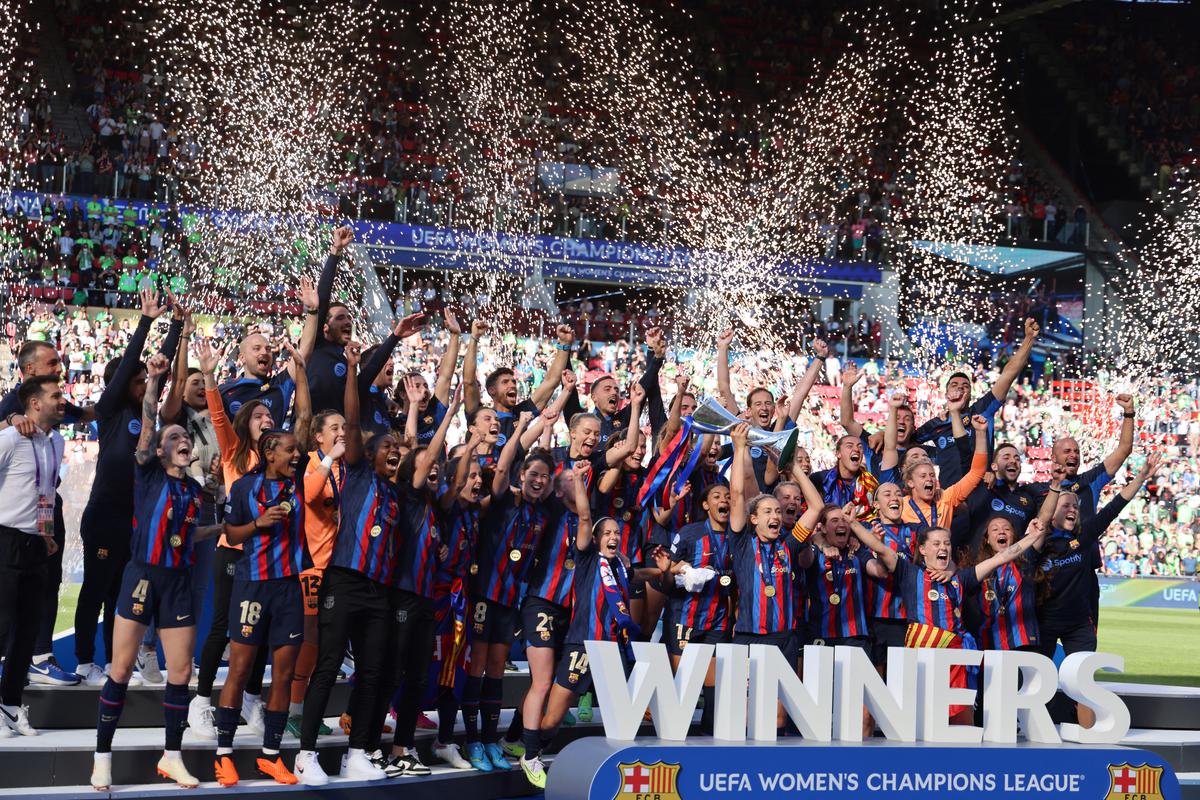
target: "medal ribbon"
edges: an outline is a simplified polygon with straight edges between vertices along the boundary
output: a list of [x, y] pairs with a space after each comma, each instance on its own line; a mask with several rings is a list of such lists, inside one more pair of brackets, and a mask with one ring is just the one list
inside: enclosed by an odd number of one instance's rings
[[628, 596], [628, 578], [624, 564], [618, 558], [613, 560], [616, 565], [615, 570], [608, 558], [600, 556], [598, 567], [605, 603], [613, 617], [618, 629], [618, 642], [626, 658], [633, 662], [631, 642], [640, 635], [641, 631], [628, 612], [627, 600]]
[[910, 506], [922, 524], [927, 528], [934, 528], [938, 527], [938, 519], [936, 502], [931, 504], [931, 514], [932, 524], [926, 518], [914, 500], [910, 498], [909, 503]]
[[[341, 459], [337, 459], [331, 467], [327, 479], [331, 489], [335, 509], [340, 509], [341, 492], [346, 479], [346, 472]], [[319, 461], [324, 459], [325, 455], [319, 447], [317, 453]], [[341, 472], [337, 479], [334, 478], [335, 471]], [[339, 465], [343, 468], [338, 470]]]

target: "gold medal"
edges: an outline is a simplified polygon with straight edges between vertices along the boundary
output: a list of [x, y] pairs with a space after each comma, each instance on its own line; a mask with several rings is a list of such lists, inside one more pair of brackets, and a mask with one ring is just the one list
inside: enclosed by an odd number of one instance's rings
[[567, 559], [564, 563], [565, 569], [569, 570], [573, 570], [575, 567], [575, 562], [571, 559]]
[[510, 551], [509, 555], [509, 559], [513, 562], [518, 562], [522, 559], [523, 555], [522, 550], [515, 548]]
[[1003, 616], [1006, 612], [1006, 606], [998, 606], [996, 612], [998, 616]]
[[957, 619], [961, 617], [961, 611], [959, 608], [955, 608], [954, 611], [954, 615]]
[[830, 604], [835, 605], [839, 605], [841, 601], [840, 594], [836, 593], [832, 593], [829, 597]]
[[927, 596], [930, 601], [937, 601], [940, 596], [939, 592], [935, 589], [931, 589], [927, 592]]
[[269, 383], [265, 383], [260, 386], [262, 392], [266, 392], [269, 391], [271, 387]]
[[622, 497], [618, 497], [613, 500], [613, 504], [615, 508], [621, 508], [625, 506], [625, 501]]
[[177, 534], [170, 537], [170, 543], [171, 547], [176, 548], [180, 547], [182, 544], [182, 537]]
[[632, 516], [632, 512], [628, 511], [627, 511], [622, 515], [623, 521], [627, 521], [631, 520]]
[[427, 425], [434, 423], [434, 416], [428, 415], [423, 418], [423, 423]]
[[469, 571], [472, 575], [478, 574], [479, 568], [478, 564], [471, 564]]
[[825, 574], [826, 581], [827, 580], [831, 582], [833, 581], [833, 572], [828, 570]]
[[371, 528], [370, 533], [370, 537], [377, 537], [381, 534], [382, 530], [381, 526], [376, 525]]
[[168, 520], [172, 520], [174, 515], [173, 512], [173, 508], [168, 507], [165, 515]]
[[727, 575], [721, 575], [719, 579], [719, 584], [723, 587], [727, 587], [732, 584], [732, 580], [731, 576]]
[[775, 587], [769, 585], [764, 588], [764, 595], [769, 598], [774, 597], [776, 593]]
[[990, 602], [995, 601], [996, 597], [996, 593], [993, 590], [989, 589], [985, 593], [985, 599]]
[[285, 511], [285, 513], [290, 513], [293, 507], [291, 501], [284, 500], [279, 503], [278, 507]]

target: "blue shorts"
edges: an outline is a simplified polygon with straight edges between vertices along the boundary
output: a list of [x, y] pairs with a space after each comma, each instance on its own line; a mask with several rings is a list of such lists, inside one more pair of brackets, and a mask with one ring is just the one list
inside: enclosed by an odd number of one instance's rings
[[126, 619], [145, 625], [153, 624], [160, 629], [195, 626], [196, 622], [193, 604], [191, 576], [187, 569], [155, 566], [130, 561], [125, 567], [118, 599], [116, 614]]
[[489, 600], [481, 599], [476, 601], [469, 607], [471, 630], [470, 641], [512, 646], [520, 617], [517, 609]]
[[669, 655], [676, 656], [681, 656], [685, 647], [690, 643], [701, 643], [714, 644], [727, 643], [731, 641], [730, 632], [726, 629], [714, 629], [696, 630], [671, 621], [664, 617], [663, 624], [663, 639], [667, 647]]
[[231, 591], [229, 611], [229, 638], [236, 643], [256, 646], [267, 643], [272, 649], [290, 645], [299, 646], [303, 640], [304, 618], [304, 601], [299, 579], [292, 577], [257, 581], [235, 580]]
[[529, 596], [524, 599], [521, 609], [522, 632], [526, 647], [538, 647], [553, 648], [557, 653], [562, 651], [571, 616], [569, 611], [564, 607], [540, 597]]
[[[556, 684], [572, 692], [577, 696], [581, 696], [591, 690], [593, 683], [588, 657], [584, 645], [579, 643], [568, 643], [558, 664], [555, 679]], [[627, 677], [632, 669], [622, 650], [622, 661], [625, 673]]]
[[793, 630], [781, 632], [763, 634], [733, 633], [733, 644], [750, 645], [758, 644], [776, 647], [782, 651], [788, 663], [795, 667], [799, 661], [800, 655], [799, 639]]

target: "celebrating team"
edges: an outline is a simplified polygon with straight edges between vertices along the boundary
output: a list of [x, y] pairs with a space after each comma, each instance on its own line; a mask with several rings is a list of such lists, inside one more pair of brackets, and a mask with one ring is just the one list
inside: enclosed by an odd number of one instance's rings
[[[362, 781], [430, 773], [413, 745], [421, 708], [438, 710], [437, 758], [458, 769], [508, 770], [514, 756], [532, 784], [544, 788], [547, 775], [540, 757], [574, 704], [586, 720], [591, 700], [586, 640], [612, 640], [630, 662], [632, 642], [660, 634], [675, 662], [691, 642], [775, 645], [799, 668], [804, 644], [859, 646], [885, 671], [888, 646], [1092, 651], [1096, 644], [1096, 542], [1158, 465], [1151, 455], [1114, 500], [1099, 508], [1100, 493], [1133, 450], [1133, 399], [1117, 396], [1124, 417], [1117, 449], [1100, 464], [1081, 473], [1078, 443], [1065, 437], [1053, 447], [1054, 475], [1048, 483], [1019, 486], [1020, 452], [993, 437], [993, 418], [1028, 359], [1039, 329], [1029, 320], [1024, 341], [990, 391], [972, 403], [970, 377], [956, 372], [946, 386], [946, 413], [918, 425], [903, 393], [891, 394], [885, 430], [871, 434], [853, 419], [854, 365], [843, 372], [842, 435], [832, 469], [814, 473], [802, 448], [781, 463], [760, 434], [791, 428], [825, 364], [826, 345], [813, 341], [809, 367], [789, 399], [755, 387], [741, 409], [728, 379], [729, 331], [718, 337], [718, 403], [743, 421], [724, 436], [692, 432], [691, 415], [699, 403], [682, 375], [667, 408], [658, 382], [668, 343], [656, 328], [647, 333], [647, 371], [627, 394], [609, 374], [591, 380], [592, 411], [584, 410], [570, 364], [574, 333], [560, 325], [554, 358], [540, 385], [523, 401], [512, 369], [495, 369], [483, 382], [491, 404], [483, 404], [476, 377], [478, 346], [488, 326], [472, 322], [456, 390], [460, 328], [448, 314], [450, 341], [432, 392], [420, 373], [404, 373], [393, 399], [394, 349], [426, 322], [419, 314], [401, 319], [383, 343], [364, 351], [354, 339], [350, 310], [332, 300], [333, 278], [352, 233], [338, 228], [320, 279], [300, 287], [307, 318], [302, 339], [278, 374], [266, 339], [253, 333], [241, 342], [242, 377], [217, 385], [218, 359], [196, 331], [183, 300], [143, 291], [141, 322], [95, 410], [53, 408], [53, 377], [35, 371], [38, 346], [18, 357], [25, 385], [6, 404], [0, 458], [9, 459], [21, 436], [45, 437], [68, 415], [94, 414], [100, 425], [100, 466], [85, 520], [85, 585], [92, 632], [104, 605], [108, 674], [92, 663], [91, 638], [79, 660], [102, 681], [92, 786], [112, 785], [111, 747], [143, 637], [152, 623], [166, 656], [165, 741], [157, 772], [182, 786], [197, 786], [179, 754], [184, 727], [216, 742], [213, 772], [222, 787], [239, 783], [232, 742], [241, 718], [263, 737], [256, 770], [282, 784], [328, 782], [316, 746], [347, 649], [356, 667], [345, 721], [350, 741], [339, 774]], [[196, 630], [196, 544], [218, 535], [213, 626], [204, 644], [196, 698], [188, 698]], [[505, 664], [519, 639], [532, 681], [506, 734], [499, 729]], [[35, 534], [54, 550], [54, 505], [38, 463], [36, 524], [0, 528]], [[32, 734], [15, 686], [3, 685], [4, 730]], [[140, 362], [151, 321], [169, 312], [174, 320], [161, 352]], [[290, 769], [279, 753], [285, 729], [299, 736], [301, 749]], [[460, 409], [467, 417], [467, 441], [448, 447], [447, 434]], [[700, 728], [711, 731], [714, 702], [709, 674]], [[218, 696], [212, 684], [227, 642], [229, 672]], [[452, 741], [459, 713], [465, 728], [465, 756]], [[389, 708], [396, 713], [391, 746], [382, 745]], [[32, 636], [6, 617], [3, 636]], [[568, 445], [553, 447], [560, 418], [568, 429]], [[269, 696], [259, 697], [266, 663], [272, 667]], [[974, 709], [961, 706], [952, 719], [968, 723]]]

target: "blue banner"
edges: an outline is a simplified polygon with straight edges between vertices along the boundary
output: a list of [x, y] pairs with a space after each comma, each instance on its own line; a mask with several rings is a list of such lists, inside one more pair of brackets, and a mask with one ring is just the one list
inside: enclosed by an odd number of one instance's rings
[[1193, 578], [1170, 578], [1164, 577], [1128, 578], [1100, 576], [1100, 606], [1105, 607], [1139, 607], [1177, 609], [1195, 611], [1200, 607], [1200, 584]]
[[746, 800], [861, 800], [868, 797], [892, 800], [992, 800], [999, 797], [1024, 800], [1177, 800], [1180, 796], [1179, 782], [1166, 761], [1156, 754], [1134, 748], [1060, 745], [960, 746], [908, 745], [874, 741], [863, 745], [829, 745], [788, 738], [775, 743], [728, 744], [704, 738], [673, 745], [655, 740], [625, 742], [588, 737], [569, 744], [553, 761], [546, 793], [547, 800], [708, 800], [713, 797]]
[[[617, 241], [471, 231], [362, 220], [352, 221], [357, 241], [363, 244], [376, 264], [439, 270], [501, 271], [527, 275], [538, 265], [547, 279], [638, 285], [665, 285], [697, 289], [707, 283], [703, 276], [721, 274], [721, 253], [700, 253], [679, 248], [659, 248]], [[864, 262], [829, 259], [774, 261], [762, 260], [761, 272], [783, 279], [783, 290], [809, 296], [833, 296], [860, 300], [865, 286], [882, 282], [879, 265]], [[16, 192], [6, 197], [6, 209], [40, 219], [43, 203], [76, 202], [84, 208], [90, 197]], [[140, 201], [103, 198], [99, 201], [120, 211], [133, 207], [138, 213], [138, 224], [146, 224], [152, 207], [169, 218], [171, 207]], [[236, 212], [223, 212], [179, 206], [178, 214], [219, 215], [219, 225], [237, 225], [246, 215]], [[704, 269], [688, 270], [692, 262], [703, 262]]]

